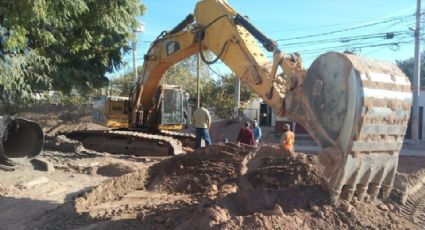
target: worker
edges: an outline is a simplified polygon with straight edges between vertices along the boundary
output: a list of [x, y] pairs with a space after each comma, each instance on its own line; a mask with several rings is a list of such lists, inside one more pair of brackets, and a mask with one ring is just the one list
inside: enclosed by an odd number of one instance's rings
[[259, 145], [259, 141], [262, 135], [262, 133], [261, 129], [258, 125], [258, 124], [257, 120], [254, 120], [253, 128], [252, 129], [254, 136], [255, 142], [255, 146], [258, 146]]
[[238, 142], [250, 145], [255, 145], [255, 142], [254, 135], [250, 127], [250, 123], [249, 122], [245, 122], [244, 127], [240, 129], [237, 139], [237, 143]]
[[289, 124], [284, 124], [283, 126], [284, 134], [283, 132], [282, 142], [283, 148], [284, 150], [293, 152], [294, 150], [294, 143], [295, 135], [290, 129], [290, 128]]
[[210, 145], [211, 141], [209, 133], [209, 129], [211, 125], [211, 118], [208, 110], [204, 108], [204, 107], [203, 103], [200, 103], [200, 107], [196, 109], [192, 118], [192, 123], [194, 126], [196, 130], [195, 131], [196, 136], [195, 147], [197, 148], [201, 147], [201, 140], [204, 139], [206, 146]]

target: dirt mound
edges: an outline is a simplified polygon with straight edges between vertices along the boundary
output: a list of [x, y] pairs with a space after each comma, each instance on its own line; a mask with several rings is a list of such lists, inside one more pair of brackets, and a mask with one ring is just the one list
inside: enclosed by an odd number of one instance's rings
[[316, 158], [316, 156], [307, 155], [300, 153], [292, 153], [283, 151], [276, 147], [268, 146], [264, 146], [256, 153], [255, 158], [250, 160], [247, 165], [248, 169], [248, 173], [245, 177], [247, 181], [251, 184], [253, 188], [274, 189], [282, 189], [291, 188], [299, 186], [318, 185], [321, 183], [321, 177]]
[[230, 143], [213, 144], [207, 148], [199, 149], [192, 153], [174, 157], [159, 163], [151, 167], [149, 171], [148, 187], [154, 190], [165, 191], [173, 193], [195, 193], [204, 194], [210, 190], [211, 186], [220, 187], [223, 185], [235, 182], [244, 169], [244, 160], [255, 151], [255, 147]]
[[93, 123], [90, 121], [85, 121], [81, 122], [77, 122], [79, 123], [71, 122], [67, 122], [58, 124], [55, 126], [48, 128], [45, 133], [48, 136], [53, 136], [59, 134], [68, 133], [73, 131], [90, 130], [107, 130], [107, 128], [103, 126]]
[[90, 191], [82, 195], [82, 196], [75, 200], [75, 207], [78, 212], [83, 212], [92, 206], [109, 201], [116, 200], [123, 196], [125, 194], [131, 191], [144, 188], [144, 183], [146, 175], [146, 170], [141, 170], [136, 172], [119, 177], [108, 180], [104, 182]]
[[[248, 146], [228, 143], [226, 144], [215, 144], [186, 155], [174, 156], [152, 166], [147, 171], [142, 170], [108, 180], [77, 198], [72, 204], [72, 210], [67, 203], [55, 211], [42, 216], [45, 221], [42, 227], [54, 226], [59, 229], [83, 226], [88, 229], [398, 229], [402, 228], [421, 229], [419, 226], [402, 217], [397, 206], [390, 202], [360, 203], [355, 200], [351, 203], [342, 202], [336, 207], [330, 205], [329, 196], [320, 186], [320, 173], [315, 157], [296, 153], [283, 152], [281, 149], [265, 145], [259, 149]], [[105, 168], [116, 170], [122, 166], [110, 166]]]

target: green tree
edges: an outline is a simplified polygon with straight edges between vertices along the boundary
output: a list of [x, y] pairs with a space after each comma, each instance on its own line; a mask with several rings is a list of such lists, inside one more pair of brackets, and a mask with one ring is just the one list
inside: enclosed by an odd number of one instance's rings
[[[227, 74], [216, 80], [212, 80], [208, 82], [203, 89], [202, 94], [202, 100], [208, 105], [215, 109], [215, 113], [218, 117], [223, 118], [227, 118], [231, 117], [236, 106], [235, 89], [235, 84], [238, 77], [234, 74]], [[240, 94], [241, 106], [242, 110], [246, 106], [248, 102], [256, 96], [249, 87], [245, 84], [241, 83], [241, 89]]]
[[[191, 101], [196, 101], [197, 89], [197, 81], [196, 64], [197, 60], [195, 55], [191, 57], [173, 65], [165, 72], [163, 80], [164, 80], [164, 84], [173, 85], [179, 85], [189, 93]], [[208, 68], [206, 64], [201, 62], [200, 69], [200, 86], [202, 91], [206, 83], [210, 80]]]
[[[42, 0], [38, 1], [16, 0], [5, 0], [0, 2], [0, 60], [3, 69], [10, 74], [18, 73], [17, 65], [9, 65], [10, 60], [16, 58], [24, 60], [45, 60], [49, 68], [39, 68], [38, 75], [47, 78], [53, 89], [69, 94], [73, 88], [83, 92], [106, 85], [108, 80], [104, 77], [106, 72], [110, 72], [122, 65], [122, 54], [131, 50], [130, 41], [135, 38], [133, 31], [137, 28], [138, 24], [136, 17], [142, 15], [145, 9], [139, 0], [113, 0], [109, 1], [97, 0], [78, 0], [70, 1]], [[25, 85], [20, 83], [31, 82], [26, 79], [24, 74], [17, 74], [12, 77], [3, 79], [1, 83], [4, 90], [6, 85], [20, 85], [21, 89], [30, 87], [32, 91], [37, 90], [37, 85]], [[32, 72], [31, 67], [27, 71]], [[3, 90], [1, 94], [6, 94]]]
[[[135, 85], [134, 80], [134, 73], [131, 71], [119, 77], [114, 79], [110, 80], [110, 86], [112, 90], [112, 95], [120, 95], [118, 96], [128, 97], [131, 93]], [[142, 65], [137, 68], [138, 75], [140, 76], [142, 72]]]
[[49, 89], [51, 85], [51, 79], [45, 75], [52, 71], [49, 60], [32, 52], [30, 52], [25, 55], [8, 55], [4, 57], [2, 61], [0, 61], [0, 100], [1, 102], [0, 113], [15, 114], [30, 105], [35, 99], [34, 95], [39, 92], [35, 89]]
[[[403, 60], [397, 60], [396, 62], [397, 64], [403, 72], [407, 75], [411, 82], [413, 82], [414, 68], [414, 58], [409, 58], [411, 59]], [[424, 52], [422, 53], [421, 54], [421, 62], [420, 67], [421, 71], [420, 76], [421, 86], [425, 86], [425, 52]]]

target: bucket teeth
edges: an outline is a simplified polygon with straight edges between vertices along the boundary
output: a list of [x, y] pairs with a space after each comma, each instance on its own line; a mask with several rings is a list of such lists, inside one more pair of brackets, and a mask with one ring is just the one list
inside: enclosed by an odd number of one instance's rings
[[355, 189], [351, 186], [344, 186], [343, 189], [343, 199], [349, 202], [351, 202], [355, 192]]
[[348, 154], [346, 159], [340, 159], [341, 162], [338, 162], [332, 165], [326, 165], [324, 173], [325, 185], [330, 193], [331, 197], [332, 203], [337, 203], [340, 198], [350, 202], [356, 196], [358, 201], [367, 201], [374, 202], [381, 193], [383, 198], [387, 198], [391, 192], [395, 170], [396, 170], [398, 159], [398, 155], [391, 156], [384, 154], [372, 154], [370, 155], [361, 155], [354, 158]]
[[357, 199], [360, 201], [364, 201], [367, 193], [368, 188], [367, 185], [363, 185], [361, 184], [357, 186]]
[[370, 201], [373, 202], [377, 199], [381, 186], [382, 185], [378, 184], [372, 183], [369, 188], [370, 190], [369, 195], [370, 193]]
[[393, 186], [384, 184], [382, 187], [382, 195], [383, 199], [387, 199], [390, 196]]

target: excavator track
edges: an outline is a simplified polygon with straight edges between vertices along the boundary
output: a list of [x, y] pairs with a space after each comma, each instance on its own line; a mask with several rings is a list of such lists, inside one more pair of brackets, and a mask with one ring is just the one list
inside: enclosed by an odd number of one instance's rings
[[183, 148], [190, 148], [194, 149], [195, 147], [195, 135], [189, 133], [175, 132], [176, 131], [161, 130], [159, 133], [162, 135], [174, 138], [179, 140], [182, 142]]
[[77, 140], [81, 142], [85, 148], [101, 152], [106, 152], [114, 154], [121, 154], [139, 156], [166, 156], [184, 154], [183, 146], [181, 141], [171, 136], [147, 133], [131, 130], [108, 130], [104, 131], [94, 130], [90, 130], [86, 131], [76, 131], [65, 134], [68, 138]]
[[409, 219], [415, 223], [419, 224], [419, 226], [425, 226], [425, 191], [424, 189], [420, 189], [408, 199], [406, 205], [402, 206], [401, 213], [402, 215], [408, 219]]

